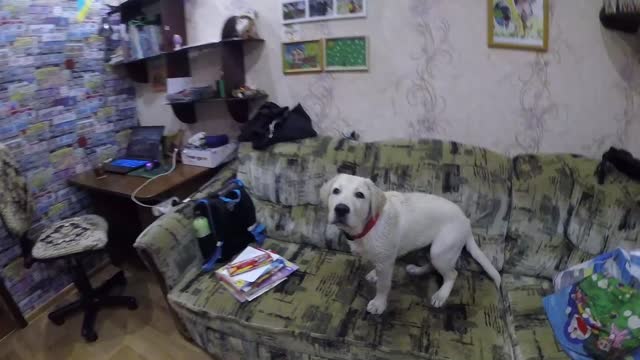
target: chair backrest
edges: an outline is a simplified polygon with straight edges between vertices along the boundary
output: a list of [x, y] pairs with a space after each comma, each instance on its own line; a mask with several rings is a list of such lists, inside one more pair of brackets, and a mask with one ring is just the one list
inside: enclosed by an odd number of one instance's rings
[[26, 179], [21, 172], [9, 149], [0, 144], [0, 217], [8, 232], [19, 240], [25, 259], [30, 258], [30, 251], [31, 245], [26, 238], [27, 232], [31, 226], [34, 210], [33, 201], [27, 183]]

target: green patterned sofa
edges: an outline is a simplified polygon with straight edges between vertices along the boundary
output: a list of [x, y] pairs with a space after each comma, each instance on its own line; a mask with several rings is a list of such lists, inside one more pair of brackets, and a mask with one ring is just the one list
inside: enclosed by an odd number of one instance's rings
[[[220, 360], [421, 359], [565, 359], [545, 318], [541, 298], [552, 291], [551, 277], [559, 270], [617, 246], [636, 247], [638, 240], [640, 187], [616, 172], [600, 187], [593, 174], [597, 161], [569, 155], [521, 155], [513, 159], [481, 148], [437, 140], [365, 143], [320, 137], [295, 143], [279, 144], [263, 152], [254, 151], [247, 145], [241, 146], [239, 159], [219, 173], [211, 184], [194, 197], [202, 196], [236, 174], [247, 186], [255, 202], [259, 220], [266, 224], [269, 238], [266, 246], [300, 265], [300, 270], [277, 288], [250, 303], [240, 304], [210, 275], [198, 271], [202, 260], [191, 226], [192, 205], [187, 205], [155, 221], [135, 243], [145, 263], [157, 273], [181, 328], [196, 343]], [[429, 300], [441, 280], [436, 273], [409, 279], [400, 263], [397, 267], [386, 313], [378, 317], [367, 314], [366, 305], [375, 289], [363, 278], [370, 265], [349, 254], [345, 239], [335, 228], [326, 224], [326, 210], [320, 205], [317, 192], [322, 183], [340, 171], [372, 178], [382, 189], [434, 193], [456, 202], [473, 220], [473, 229], [477, 242], [503, 276], [503, 286], [499, 291], [465, 252], [459, 262], [460, 274], [445, 308], [430, 308]]]

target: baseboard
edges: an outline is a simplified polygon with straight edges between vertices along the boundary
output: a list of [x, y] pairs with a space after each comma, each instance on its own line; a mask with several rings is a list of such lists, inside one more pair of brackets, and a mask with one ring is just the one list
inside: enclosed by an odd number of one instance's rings
[[[72, 282], [46, 302], [33, 310], [25, 316], [26, 321], [30, 324], [42, 315], [47, 314], [53, 310], [63, 299], [68, 298], [79, 295], [73, 283]], [[99, 264], [96, 268], [89, 272], [89, 277], [93, 277], [98, 273], [104, 270], [108, 267], [110, 263], [106, 260], [104, 264]]]
[[63, 299], [75, 295], [77, 292], [72, 282], [64, 288], [45, 303], [36, 308], [25, 316], [25, 318], [29, 324], [31, 323], [42, 315], [49, 312]]
[[11, 335], [17, 331], [15, 329], [11, 331], [3, 337], [0, 337], [0, 343], [2, 343], [2, 341], [6, 339]]

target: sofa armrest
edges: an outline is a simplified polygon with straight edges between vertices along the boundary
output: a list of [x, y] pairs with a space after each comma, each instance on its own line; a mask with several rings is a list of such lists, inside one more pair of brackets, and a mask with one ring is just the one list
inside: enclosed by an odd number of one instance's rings
[[199, 249], [197, 239], [193, 230], [191, 216], [193, 209], [193, 204], [189, 203], [182, 206], [174, 212], [164, 215], [147, 228], [137, 239], [134, 246], [140, 254], [142, 259], [150, 269], [156, 270], [162, 278], [163, 291], [168, 292], [177, 284], [186, 273], [203, 263], [203, 259]]
[[[160, 282], [163, 292], [168, 293], [182, 278], [186, 273], [202, 265], [203, 260], [192, 224], [195, 201], [190, 201], [158, 219], [140, 234], [134, 245], [148, 268], [161, 277]], [[199, 199], [220, 188], [230, 179], [235, 177], [238, 162], [232, 162], [219, 171], [214, 177], [197, 192], [191, 196], [192, 200]]]

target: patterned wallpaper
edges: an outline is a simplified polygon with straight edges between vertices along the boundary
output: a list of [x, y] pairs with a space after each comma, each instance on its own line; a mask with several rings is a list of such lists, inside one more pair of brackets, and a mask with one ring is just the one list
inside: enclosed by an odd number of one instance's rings
[[[11, 149], [27, 178], [35, 200], [36, 214], [31, 234], [36, 234], [44, 227], [61, 219], [87, 212], [89, 205], [87, 194], [67, 184], [67, 179], [77, 173], [91, 169], [99, 159], [105, 159], [122, 152], [128, 140], [129, 128], [136, 125], [135, 92], [131, 84], [107, 70], [103, 62], [104, 39], [96, 35], [103, 10], [102, 1], [96, 1], [84, 22], [76, 22], [76, 0], [0, 0], [0, 141]], [[23, 269], [18, 243], [0, 225], [0, 277], [5, 283], [23, 311], [28, 312], [45, 301], [71, 282], [61, 263], [37, 264], [30, 270]]]
[[[353, 130], [360, 132], [363, 140], [429, 137], [449, 139], [490, 148], [504, 153], [541, 152], [572, 152], [597, 157], [611, 145], [623, 146], [640, 156], [640, 142], [634, 140], [640, 136], [640, 74], [638, 42], [634, 37], [603, 29], [597, 19], [602, 0], [551, 0], [550, 50], [546, 53], [493, 49], [487, 47], [486, 1], [470, 0], [369, 0], [367, 19], [340, 20], [282, 26], [278, 8], [279, 0], [249, 1], [225, 1], [187, 0], [188, 32], [191, 44], [219, 39], [222, 25], [227, 15], [253, 5], [259, 13], [258, 30], [266, 42], [263, 48], [248, 54], [249, 84], [267, 89], [273, 101], [290, 106], [300, 102], [308, 109], [320, 133], [336, 135]], [[366, 73], [330, 73], [284, 76], [281, 69], [280, 46], [281, 41], [365, 34], [370, 40], [370, 71]], [[138, 100], [141, 122], [180, 127], [173, 117], [162, 114], [162, 105], [147, 101], [147, 89], [141, 88], [145, 101]], [[225, 114], [216, 114], [215, 118], [197, 125], [198, 130], [214, 127], [219, 132]], [[238, 127], [227, 127], [232, 133]]]

